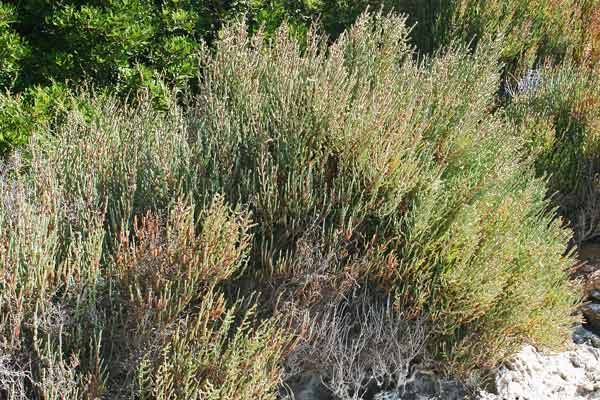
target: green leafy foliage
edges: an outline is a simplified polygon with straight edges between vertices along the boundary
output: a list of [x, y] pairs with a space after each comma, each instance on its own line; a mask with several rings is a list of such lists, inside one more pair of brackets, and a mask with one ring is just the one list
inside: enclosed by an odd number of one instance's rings
[[46, 84], [51, 80], [70, 83], [74, 86], [86, 79], [102, 85], [115, 85], [119, 91], [128, 88], [139, 79], [139, 86], [154, 88], [154, 81], [161, 79], [182, 83], [190, 78], [195, 67], [193, 54], [199, 44], [194, 28], [196, 15], [192, 15], [190, 2], [173, 7], [171, 3], [161, 4], [144, 0], [128, 1], [117, 0], [106, 2], [84, 1], [61, 2], [57, 4], [28, 2], [19, 6], [18, 11], [20, 18], [15, 24], [16, 29], [23, 32], [35, 50], [34, 56], [27, 60], [28, 74], [15, 86], [18, 90], [34, 84]]
[[19, 77], [22, 69], [22, 62], [25, 57], [28, 56], [29, 48], [24, 40], [18, 33], [11, 29], [11, 24], [15, 23], [15, 8], [7, 4], [0, 4], [0, 88], [8, 88], [12, 87]]
[[73, 109], [79, 109], [84, 115], [91, 116], [94, 112], [90, 104], [86, 102], [84, 98], [75, 96], [65, 85], [56, 83], [45, 87], [33, 87], [15, 96], [8, 94], [0, 94], [0, 107], [2, 111], [0, 115], [0, 155], [5, 155], [25, 145], [34, 132], [46, 131], [49, 135], [54, 128], [60, 124], [67, 112]]
[[79, 92], [82, 85], [92, 85], [98, 90], [105, 89], [123, 96], [131, 95], [142, 89], [151, 93], [156, 108], [166, 110], [172, 89], [195, 88], [198, 71], [198, 52], [204, 45], [204, 40], [212, 40], [223, 23], [229, 19], [241, 17], [245, 7], [243, 3], [214, 1], [178, 0], [153, 1], [149, 0], [73, 1], [50, 2], [42, 0], [31, 1], [0, 5], [0, 89], [3, 93], [0, 99], [0, 155], [25, 144], [39, 123], [51, 121], [60, 116], [60, 110], [42, 105], [63, 103], [69, 92]]

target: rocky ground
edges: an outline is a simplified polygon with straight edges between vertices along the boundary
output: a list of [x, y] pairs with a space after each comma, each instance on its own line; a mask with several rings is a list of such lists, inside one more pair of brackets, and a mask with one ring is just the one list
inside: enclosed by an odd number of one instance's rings
[[573, 274], [579, 279], [583, 280], [587, 294], [588, 294], [587, 303], [582, 306], [582, 311], [588, 327], [592, 330], [600, 334], [600, 243], [592, 243], [585, 246], [579, 251], [580, 263], [574, 267]]
[[[590, 243], [579, 249], [579, 262], [572, 268], [573, 279], [580, 279], [583, 283], [587, 298], [581, 309], [584, 319], [584, 325], [575, 328], [573, 334], [573, 343], [568, 351], [553, 354], [538, 352], [533, 346], [525, 346], [520, 353], [516, 355], [512, 361], [500, 367], [496, 372], [494, 387], [488, 392], [483, 391], [473, 397], [482, 400], [589, 400], [600, 399], [600, 243]], [[415, 393], [413, 397], [417, 399], [465, 399], [469, 397], [461, 392], [460, 385], [449, 385], [448, 393]]]
[[532, 346], [527, 346], [509, 363], [499, 369], [496, 376], [495, 393], [481, 393], [480, 400], [534, 400], [541, 399], [569, 400], [600, 399], [600, 346], [595, 347], [591, 344], [600, 345], [600, 337], [594, 335], [583, 327], [579, 327], [574, 334], [575, 343], [570, 351], [554, 354], [544, 354], [537, 351]]
[[418, 384], [409, 388], [404, 394], [388, 392], [381, 393], [375, 396], [375, 400], [402, 400], [406, 399], [421, 400], [528, 400], [600, 400], [600, 337], [582, 327], [578, 327], [573, 334], [574, 343], [569, 351], [553, 354], [546, 354], [539, 352], [531, 346], [526, 346], [512, 361], [497, 369], [492, 387], [478, 393], [469, 393], [468, 389], [459, 383], [448, 381], [435, 384], [424, 376]]
[[[574, 330], [572, 347], [567, 351], [559, 353], [541, 353], [531, 346], [527, 346], [509, 362], [497, 369], [492, 387], [475, 393], [465, 386], [457, 382], [444, 380], [425, 374], [418, 375], [416, 380], [405, 388], [405, 392], [380, 392], [368, 398], [374, 400], [537, 400], [600, 400], [600, 336], [580, 325]], [[313, 377], [301, 387], [297, 388], [294, 400], [332, 400], [332, 398], [322, 386], [317, 377]]]

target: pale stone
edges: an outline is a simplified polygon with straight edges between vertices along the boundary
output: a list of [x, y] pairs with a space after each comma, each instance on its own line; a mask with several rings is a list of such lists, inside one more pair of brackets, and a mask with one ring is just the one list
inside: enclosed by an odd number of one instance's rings
[[600, 350], [586, 344], [574, 345], [571, 350], [562, 353], [550, 354], [539, 353], [533, 346], [525, 346], [521, 352], [515, 356], [508, 367], [502, 367], [497, 370], [496, 382], [497, 394], [481, 393], [481, 400], [535, 400], [539, 399], [556, 400], [589, 400], [600, 399], [600, 392], [595, 389], [600, 386]]

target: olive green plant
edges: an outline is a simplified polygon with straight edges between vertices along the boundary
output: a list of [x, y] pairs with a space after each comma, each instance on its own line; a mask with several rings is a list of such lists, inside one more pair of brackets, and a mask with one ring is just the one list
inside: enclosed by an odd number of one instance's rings
[[537, 175], [548, 175], [550, 194], [561, 209], [561, 213], [570, 221], [575, 231], [575, 239], [578, 243], [598, 236], [598, 211], [596, 206], [598, 193], [598, 174], [600, 170], [600, 79], [595, 71], [568, 62], [563, 65], [554, 67], [548, 66], [532, 71], [517, 80], [510, 90], [511, 101], [504, 111], [513, 124], [520, 126], [519, 132], [525, 140], [526, 153], [534, 159]]
[[[244, 22], [226, 26], [212, 48], [201, 50], [201, 76], [197, 93], [186, 98], [183, 106], [174, 92], [163, 110], [157, 110], [151, 94], [127, 102], [115, 95], [79, 94], [77, 100], [92, 107], [71, 107], [51, 128], [41, 123], [23, 157], [2, 168], [0, 199], [0, 341], [0, 394], [34, 398], [123, 398], [274, 399], [283, 380], [286, 361], [303, 335], [301, 322], [314, 320], [317, 311], [338, 309], [360, 289], [373, 298], [372, 306], [387, 304], [384, 319], [375, 311], [356, 312], [359, 327], [376, 318], [383, 333], [400, 326], [410, 332], [419, 327], [418, 352], [383, 363], [369, 363], [353, 376], [381, 375], [392, 388], [402, 386], [407, 374], [395, 371], [417, 353], [443, 371], [464, 376], [474, 369], [493, 367], [514, 353], [525, 341], [557, 349], [567, 338], [578, 293], [564, 272], [573, 260], [562, 253], [569, 233], [556, 222], [546, 199], [547, 180], [536, 177], [522, 129], [497, 110], [496, 94], [501, 84], [500, 41], [481, 42], [474, 52], [458, 44], [420, 60], [415, 57], [405, 16], [366, 13], [335, 41], [308, 29], [302, 44], [285, 25], [272, 34], [259, 30], [251, 36]], [[355, 383], [341, 380], [329, 386], [342, 392]], [[348, 336], [349, 329], [322, 329]], [[327, 360], [353, 359], [330, 353]], [[353, 348], [349, 342], [333, 348]]]
[[492, 0], [478, 1], [464, 0], [420, 2], [409, 0], [400, 2], [399, 8], [411, 15], [411, 21], [417, 24], [413, 36], [416, 43], [420, 49], [427, 52], [446, 46], [456, 40], [468, 43], [473, 47], [486, 38], [500, 36], [504, 38], [503, 45], [499, 48], [501, 61], [505, 64], [506, 75], [519, 74], [545, 61], [560, 62], [564, 60], [588, 64], [598, 62], [598, 18], [600, 14], [600, 4], [595, 0], [546, 0], [526, 1], [520, 0], [500, 1]]
[[347, 250], [362, 255], [378, 254], [358, 279], [390, 292], [400, 307], [432, 318], [434, 352], [456, 371], [477, 366], [491, 366], [515, 351], [525, 338], [541, 345], [558, 346], [566, 338], [576, 297], [564, 271], [572, 261], [562, 256], [568, 233], [561, 229], [548, 210], [544, 180], [535, 177], [523, 149], [523, 141], [503, 116], [494, 113], [501, 72], [497, 59], [502, 42], [482, 43], [473, 55], [466, 48], [452, 48], [425, 61], [414, 61], [404, 17], [364, 16], [329, 47], [326, 39], [309, 31], [306, 46], [299, 46], [284, 28], [267, 44], [259, 33], [249, 38], [244, 26], [226, 30], [215, 46], [214, 56], [205, 57], [203, 85], [192, 115], [202, 171], [201, 185], [209, 191], [222, 191], [231, 202], [251, 205], [257, 224], [253, 261], [257, 277], [285, 274], [292, 267], [297, 240], [315, 223], [322, 228], [324, 245], [334, 246], [342, 235], [354, 244]]

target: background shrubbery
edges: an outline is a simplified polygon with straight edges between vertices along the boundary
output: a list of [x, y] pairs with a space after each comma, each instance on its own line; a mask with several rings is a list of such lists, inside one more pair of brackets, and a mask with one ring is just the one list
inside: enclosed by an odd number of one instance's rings
[[549, 190], [555, 197], [556, 203], [560, 205], [562, 213], [570, 219], [575, 229], [575, 238], [577, 242], [593, 239], [599, 234], [598, 195], [598, 174], [600, 170], [600, 83], [599, 76], [595, 71], [569, 63], [556, 67], [544, 67], [531, 71], [518, 82], [510, 91], [512, 98], [505, 111], [511, 122], [522, 127], [527, 154], [534, 158], [537, 175], [547, 174], [549, 178]]
[[[52, 119], [28, 122], [36, 132], [22, 157], [14, 155], [2, 166], [0, 196], [0, 392], [16, 398], [123, 398], [272, 399], [281, 397], [282, 382], [292, 383], [313, 370], [339, 399], [358, 399], [374, 385], [401, 389], [415, 370], [430, 368], [461, 377], [497, 365], [527, 340], [541, 346], [558, 347], [566, 340], [578, 294], [565, 275], [572, 258], [562, 255], [569, 236], [554, 215], [543, 173], [563, 143], [584, 130], [591, 141], [593, 107], [587, 108], [585, 128], [573, 131], [584, 90], [566, 95], [563, 109], [554, 101], [549, 77], [531, 91], [515, 90], [509, 106], [501, 108], [503, 40], [482, 40], [475, 50], [459, 43], [417, 58], [405, 16], [365, 15], [333, 41], [295, 23], [264, 32], [244, 23], [227, 24], [210, 46], [198, 46], [201, 77], [193, 94], [172, 90], [159, 108], [151, 92], [125, 100], [117, 94], [86, 92], [45, 102], [45, 89], [30, 92], [27, 103], [5, 95], [16, 116], [38, 107], [56, 108]], [[548, 67], [541, 76], [587, 76], [585, 67]], [[589, 148], [586, 139], [567, 147], [572, 155]], [[549, 181], [562, 190], [559, 175]]]
[[70, 96], [81, 91], [82, 83], [133, 99], [140, 88], [150, 92], [156, 108], [166, 110], [173, 89], [196, 92], [203, 48], [213, 43], [223, 25], [235, 20], [245, 19], [250, 33], [262, 27], [267, 37], [272, 37], [277, 28], [285, 22], [291, 34], [302, 43], [312, 25], [316, 23], [320, 31], [334, 41], [365, 9], [393, 11], [406, 14], [411, 31], [410, 41], [418, 51], [415, 55], [431, 54], [454, 43], [468, 44], [473, 51], [481, 40], [504, 39], [498, 49], [502, 70], [502, 86], [513, 84], [530, 69], [545, 63], [557, 64], [567, 62], [592, 68], [600, 59], [600, 5], [597, 0], [476, 1], [466, 0], [443, 1], [387, 0], [334, 1], [306, 0], [245, 0], [225, 1], [165, 0], [57, 1], [34, 0], [0, 5], [0, 92], [0, 152], [4, 154], [26, 143], [37, 125], [54, 123], [66, 105], [72, 107]]

